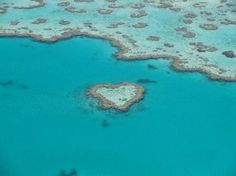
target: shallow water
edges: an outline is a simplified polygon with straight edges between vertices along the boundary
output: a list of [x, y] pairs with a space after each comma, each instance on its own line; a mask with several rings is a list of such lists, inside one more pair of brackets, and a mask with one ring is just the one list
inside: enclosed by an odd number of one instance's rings
[[[117, 61], [112, 55], [116, 50], [107, 41], [84, 38], [75, 38], [52, 44], [34, 42], [28, 39], [8, 38], [0, 38], [0, 45], [0, 103], [0, 176], [57, 176], [61, 169], [69, 170], [73, 168], [77, 170], [80, 176], [159, 176], [236, 176], [236, 142], [235, 138], [236, 132], [236, 83], [230, 83], [211, 81], [201, 74], [195, 73], [182, 73], [173, 71], [169, 67], [169, 60], [154, 60], [134, 62]], [[86, 100], [84, 93], [89, 86], [99, 83], [115, 83], [125, 81], [135, 82], [140, 79], [146, 79], [155, 80], [157, 83], [143, 84], [146, 90], [145, 99], [131, 108], [129, 112], [123, 113], [99, 110]], [[156, 66], [157, 70], [148, 69], [147, 64], [152, 64]], [[104, 120], [110, 124], [106, 127], [101, 126]]]

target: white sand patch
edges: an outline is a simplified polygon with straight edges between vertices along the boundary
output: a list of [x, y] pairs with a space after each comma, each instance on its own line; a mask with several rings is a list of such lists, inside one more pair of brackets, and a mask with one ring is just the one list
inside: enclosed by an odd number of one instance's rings
[[117, 88], [109, 88], [103, 87], [99, 88], [96, 92], [102, 95], [103, 97], [112, 102], [117, 106], [122, 106], [129, 101], [135, 97], [137, 90], [135, 86], [131, 85], [124, 85], [126, 86], [121, 86]]

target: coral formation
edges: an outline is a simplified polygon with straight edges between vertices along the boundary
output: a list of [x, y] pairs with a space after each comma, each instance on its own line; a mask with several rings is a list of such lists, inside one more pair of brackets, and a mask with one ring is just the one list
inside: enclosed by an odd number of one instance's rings
[[[53, 1], [47, 0], [2, 0], [0, 4], [1, 21], [0, 36], [7, 36], [30, 37], [36, 40], [46, 42], [54, 42], [59, 40], [76, 36], [85, 36], [105, 39], [110, 40], [113, 45], [119, 48], [116, 54], [117, 58], [125, 60], [160, 59], [173, 59], [172, 67], [181, 71], [196, 71], [207, 74], [210, 78], [219, 80], [236, 81], [236, 59], [228, 59], [221, 53], [236, 47], [236, 32], [235, 28], [236, 22], [236, 2], [232, 0], [198, 1], [200, 0], [137, 0], [133, 1], [113, 0], [57, 0]], [[196, 41], [203, 44], [194, 46], [188, 44]]]

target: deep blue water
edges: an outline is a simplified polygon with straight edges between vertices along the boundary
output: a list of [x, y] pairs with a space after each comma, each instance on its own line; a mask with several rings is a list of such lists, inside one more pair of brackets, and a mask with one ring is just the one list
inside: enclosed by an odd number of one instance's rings
[[[84, 38], [76, 38], [59, 42], [54, 44], [49, 44], [34, 42], [28, 39], [6, 38], [0, 38], [0, 45], [0, 176], [58, 176], [60, 169], [69, 170], [73, 168], [77, 170], [80, 176], [236, 176], [236, 83], [230, 83], [211, 81], [201, 74], [195, 73], [182, 73], [173, 71], [169, 67], [169, 61], [163, 60], [155, 60], [135, 62], [118, 61], [112, 55], [116, 50], [107, 41]], [[154, 84], [143, 84], [146, 90], [145, 99], [131, 108], [129, 112], [123, 113], [99, 110], [86, 100], [84, 93], [89, 86], [99, 83], [116, 83], [124, 81], [134, 82], [144, 78], [155, 80]], [[147, 64], [154, 64], [159, 69], [155, 70], [148, 69]], [[108, 127], [101, 126], [104, 119], [109, 123]]]

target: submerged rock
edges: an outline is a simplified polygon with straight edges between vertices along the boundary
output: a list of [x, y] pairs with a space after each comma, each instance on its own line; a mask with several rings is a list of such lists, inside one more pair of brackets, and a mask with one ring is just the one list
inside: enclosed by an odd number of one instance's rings
[[14, 21], [11, 21], [11, 25], [14, 25], [12, 26], [17, 25], [19, 24], [19, 21], [16, 20], [12, 20]]
[[196, 18], [197, 16], [197, 14], [193, 13], [188, 13], [183, 16], [186, 18]]
[[63, 25], [67, 25], [71, 23], [70, 22], [66, 20], [61, 20], [60, 19], [59, 24]]
[[140, 22], [132, 25], [134, 28], [145, 28], [147, 25], [148, 27], [147, 23]]
[[36, 20], [31, 23], [33, 24], [40, 24], [48, 22], [47, 21], [47, 19], [43, 18], [40, 18], [36, 19]]
[[61, 170], [58, 176], [78, 176], [77, 171], [74, 169], [72, 169], [68, 172], [64, 170]]
[[148, 79], [144, 78], [146, 79], [138, 79], [137, 82], [140, 83], [146, 84], [149, 83], [157, 83], [155, 82], [157, 81]]
[[199, 27], [206, 30], [217, 30], [218, 28], [216, 25], [212, 24], [201, 24]]
[[231, 58], [236, 57], [235, 53], [231, 50], [227, 51], [224, 51], [222, 54], [229, 58]]
[[107, 120], [103, 120], [101, 124], [102, 127], [105, 128], [109, 127], [110, 125], [108, 121]]
[[217, 48], [213, 46], [207, 45], [201, 42], [195, 42], [197, 43], [194, 42], [189, 44], [192, 45], [193, 45], [195, 50], [199, 52], [213, 52], [217, 51]]
[[12, 86], [13, 84], [13, 80], [9, 80], [5, 81], [0, 81], [0, 86]]
[[61, 7], [68, 6], [70, 5], [70, 2], [64, 1], [65, 2], [60, 2], [56, 4], [59, 6], [63, 6]]
[[157, 67], [155, 65], [149, 64], [147, 66], [148, 68], [153, 70], [157, 70]]
[[151, 41], [159, 41], [160, 39], [160, 37], [158, 36], [149, 36], [145, 39]]
[[142, 10], [143, 11], [137, 11], [131, 14], [130, 17], [135, 18], [140, 18], [144, 16], [147, 16], [147, 13], [146, 12]]

